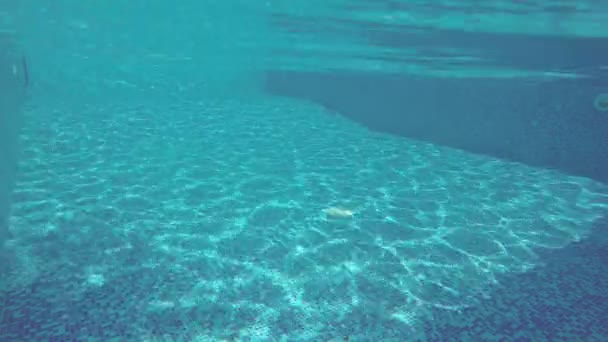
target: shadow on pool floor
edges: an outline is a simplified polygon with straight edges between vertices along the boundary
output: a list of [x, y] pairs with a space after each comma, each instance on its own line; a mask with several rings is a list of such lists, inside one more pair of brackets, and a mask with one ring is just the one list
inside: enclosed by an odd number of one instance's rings
[[539, 251], [540, 260], [545, 264], [531, 272], [515, 275], [508, 275], [499, 279], [500, 286], [492, 292], [488, 298], [480, 300], [477, 304], [460, 312], [434, 311], [424, 321], [424, 330], [428, 339], [435, 341], [468, 341], [472, 340], [495, 341], [604, 341], [608, 340], [608, 267], [608, 218], [604, 218], [596, 224], [593, 233], [589, 238], [561, 249]]

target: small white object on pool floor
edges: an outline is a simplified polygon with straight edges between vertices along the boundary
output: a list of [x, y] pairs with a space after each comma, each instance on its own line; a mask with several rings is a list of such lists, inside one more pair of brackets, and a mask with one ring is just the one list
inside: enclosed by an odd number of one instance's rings
[[326, 217], [337, 218], [352, 218], [354, 214], [355, 213], [351, 210], [347, 209], [338, 207], [330, 207], [323, 210], [323, 212], [328, 216]]

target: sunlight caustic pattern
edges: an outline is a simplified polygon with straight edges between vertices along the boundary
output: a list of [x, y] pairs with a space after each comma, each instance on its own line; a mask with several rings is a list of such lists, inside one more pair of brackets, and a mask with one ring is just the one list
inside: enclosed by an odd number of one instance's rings
[[[290, 340], [330, 340], [337, 331], [382, 336], [415, 334], [418, 319], [431, 307], [457, 311], [489, 295], [499, 275], [543, 267], [534, 250], [542, 248], [560, 248], [587, 237], [594, 221], [608, 212], [608, 186], [588, 180], [373, 133], [312, 105], [272, 98], [240, 102], [206, 102], [131, 108], [94, 108], [97, 114], [68, 112], [31, 120], [24, 134], [25, 155], [18, 187], [12, 225], [17, 238], [10, 245], [19, 255], [9, 289], [16, 290], [41, 275], [61, 284], [64, 294], [54, 305], [66, 308], [100, 290], [105, 315], [129, 316], [131, 333], [157, 339], [187, 335], [202, 340], [217, 338], [286, 338]], [[331, 207], [351, 211], [352, 216], [336, 218], [323, 211]], [[162, 334], [149, 327], [161, 319]], [[87, 122], [75, 119], [85, 114]], [[59, 333], [51, 328], [43, 334]]]
[[[16, 254], [3, 286], [0, 339], [71, 340], [95, 336], [100, 340], [252, 340], [325, 341], [346, 333], [370, 340], [402, 339], [422, 333], [417, 327], [431, 309], [458, 311], [491, 295], [501, 276], [543, 267], [538, 250], [561, 248], [588, 237], [595, 221], [608, 213], [608, 186], [593, 181], [371, 132], [311, 104], [268, 97], [238, 97], [235, 87], [269, 64], [275, 69], [325, 70], [337, 67], [366, 72], [404, 72], [440, 76], [535, 77], [537, 73], [516, 69], [477, 70], [479, 60], [467, 50], [437, 50], [450, 53], [443, 61], [415, 49], [381, 48], [353, 38], [360, 35], [339, 25], [321, 33], [338, 33], [321, 41], [313, 32], [275, 33], [266, 25], [274, 13], [292, 15], [318, 25], [345, 21], [386, 25], [388, 29], [420, 24], [432, 28], [464, 21], [425, 20], [425, 1], [413, 11], [377, 9], [372, 1], [359, 1], [360, 10], [340, 11], [347, 2], [307, 1], [281, 8], [273, 2], [239, 1], [241, 12], [218, 1], [202, 10], [197, 2], [124, 1], [101, 7], [65, 0], [14, 2], [19, 11], [13, 23], [44, 23], [20, 28], [28, 34], [28, 51], [37, 68], [23, 141], [24, 148], [11, 225], [15, 237], [7, 247]], [[602, 32], [589, 26], [606, 20], [581, 20], [578, 14], [566, 20], [531, 20], [524, 33], [546, 32], [552, 22], [560, 23], [560, 35], [588, 35]], [[487, 17], [467, 29], [501, 33], [525, 17]], [[357, 56], [408, 57], [403, 63], [383, 64]], [[288, 45], [295, 47], [297, 58], [276, 53]], [[437, 65], [462, 65], [467, 68], [437, 69]]]

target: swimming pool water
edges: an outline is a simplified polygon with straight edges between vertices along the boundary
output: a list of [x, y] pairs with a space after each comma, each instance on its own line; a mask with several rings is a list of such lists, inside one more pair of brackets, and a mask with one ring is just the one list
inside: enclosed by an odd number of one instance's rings
[[[354, 341], [480, 340], [600, 340], [608, 332], [602, 322], [607, 311], [601, 303], [606, 297], [606, 254], [599, 222], [608, 210], [608, 186], [593, 181], [410, 140], [374, 133], [312, 104], [266, 96], [236, 101], [226, 100], [96, 106], [76, 111], [56, 104], [53, 115], [34, 117], [41, 104], [31, 106], [23, 136], [24, 152], [11, 225], [16, 236], [8, 245], [15, 255], [1, 295], [0, 340], [75, 341], [189, 341], [242, 340], [325, 341], [347, 337]], [[334, 207], [352, 210], [353, 216], [329, 218], [323, 210]]]
[[[21, 154], [10, 226], [13, 237], [0, 255], [0, 341], [604, 341], [608, 340], [608, 183], [370, 130], [341, 114], [310, 102], [268, 95], [259, 84], [270, 71], [329, 73], [339, 71], [426, 78], [432, 93], [434, 79], [484, 79], [529, 82], [571, 82], [580, 86], [572, 100], [593, 112], [593, 98], [604, 92], [606, 63], [601, 60], [606, 14], [600, 2], [494, 2], [490, 4], [462, 1], [266, 1], [197, 2], [129, 1], [98, 4], [70, 1], [23, 0], [0, 7], [0, 31], [7, 23], [21, 34], [30, 69]], [[538, 99], [533, 117], [514, 103], [513, 115], [548, 127], [564, 118], [584, 137], [583, 116], [563, 112], [559, 99]], [[430, 114], [417, 107], [396, 108], [415, 117]], [[451, 112], [449, 102], [433, 106], [463, 118], [471, 113]], [[315, 91], [337, 97], [341, 91], [328, 86]], [[600, 128], [602, 111], [591, 113]]]

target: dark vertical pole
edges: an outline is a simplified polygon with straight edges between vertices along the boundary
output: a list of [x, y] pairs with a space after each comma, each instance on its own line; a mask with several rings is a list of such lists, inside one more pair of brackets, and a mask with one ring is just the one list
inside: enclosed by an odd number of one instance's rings
[[19, 136], [23, 120], [23, 112], [22, 107], [25, 100], [25, 92], [29, 82], [29, 72], [27, 68], [27, 63], [15, 41], [14, 35], [3, 33], [0, 37], [0, 249], [10, 236], [9, 223], [13, 192], [16, 180], [19, 150]]

